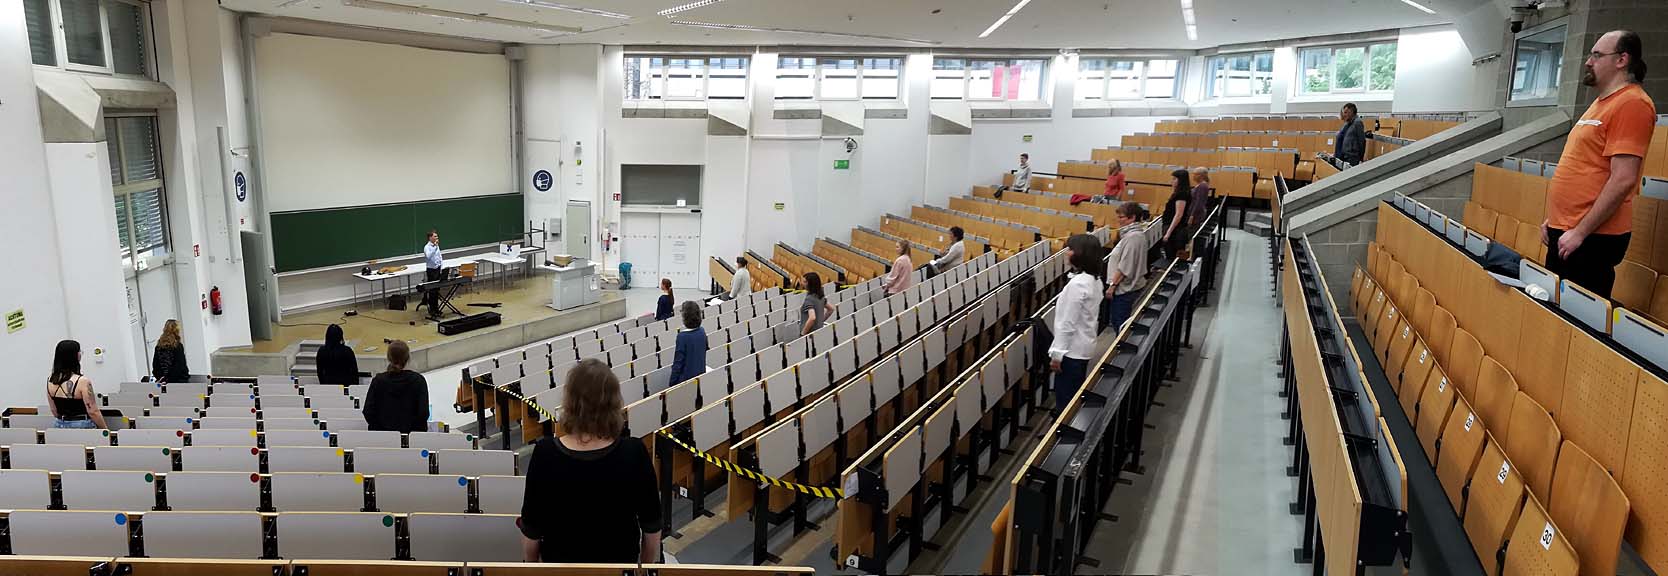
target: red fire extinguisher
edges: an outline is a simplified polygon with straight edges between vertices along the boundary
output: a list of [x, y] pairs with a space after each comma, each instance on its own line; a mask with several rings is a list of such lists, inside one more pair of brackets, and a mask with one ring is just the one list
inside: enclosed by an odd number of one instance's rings
[[223, 307], [220, 289], [216, 286], [211, 289], [209, 297], [210, 301], [211, 311], [213, 315], [219, 315], [223, 314]]

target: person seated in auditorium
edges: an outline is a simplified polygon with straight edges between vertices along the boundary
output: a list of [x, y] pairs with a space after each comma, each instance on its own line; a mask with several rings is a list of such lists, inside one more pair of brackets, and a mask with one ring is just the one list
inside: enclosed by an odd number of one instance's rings
[[179, 322], [173, 318], [165, 322], [162, 333], [155, 346], [152, 364], [153, 377], [159, 381], [167, 383], [185, 382], [189, 380], [189, 373], [186, 356], [181, 339]]
[[47, 385], [47, 394], [50, 400], [50, 408], [55, 419], [54, 428], [66, 429], [107, 429], [107, 425], [98, 407], [98, 401], [91, 379], [81, 375], [81, 346], [76, 340], [62, 340], [57, 344]]
[[952, 242], [943, 255], [928, 263], [929, 268], [928, 275], [934, 276], [961, 264], [965, 256], [964, 240], [965, 234], [963, 228], [954, 225], [950, 230]]
[[1106, 310], [1107, 326], [1118, 331], [1132, 313], [1135, 301], [1145, 287], [1148, 268], [1148, 241], [1145, 236], [1147, 213], [1138, 203], [1130, 202], [1119, 205], [1116, 216], [1119, 227], [1118, 240], [1111, 252], [1107, 271], [1109, 285], [1103, 295], [1108, 302]]
[[674, 300], [671, 280], [663, 277], [660, 281], [660, 288], [662, 292], [657, 301], [655, 316], [656, 321], [665, 320], [673, 316]]
[[910, 254], [910, 243], [906, 240], [898, 240], [898, 255], [891, 265], [883, 285], [885, 294], [889, 296], [898, 294], [913, 287], [913, 279], [912, 275], [914, 268]]
[[696, 302], [686, 301], [679, 306], [679, 314], [683, 327], [679, 330], [675, 342], [675, 349], [669, 385], [675, 385], [700, 375], [706, 371], [705, 361], [707, 357], [708, 347], [707, 333], [702, 325], [702, 306]]
[[1162, 217], [1164, 231], [1160, 239], [1166, 255], [1176, 259], [1186, 244], [1188, 235], [1187, 212], [1192, 197], [1189, 182], [1190, 176], [1188, 171], [1183, 168], [1172, 171], [1172, 195], [1167, 199]]
[[1351, 166], [1357, 165], [1363, 162], [1365, 151], [1365, 129], [1363, 123], [1358, 117], [1358, 109], [1355, 103], [1345, 103], [1340, 111], [1340, 115], [1343, 125], [1335, 136], [1334, 143], [1335, 147], [1333, 155]]
[[1078, 234], [1068, 238], [1065, 248], [1068, 263], [1074, 271], [1057, 299], [1052, 329], [1053, 339], [1048, 351], [1053, 373], [1054, 410], [1057, 414], [1078, 390], [1087, 375], [1089, 362], [1094, 354], [1098, 328], [1097, 324], [1103, 296], [1104, 285], [1098, 276], [1101, 260], [1101, 244], [1093, 235]]
[[806, 293], [799, 309], [800, 336], [808, 335], [822, 327], [828, 318], [834, 314], [834, 306], [827, 302], [821, 278], [816, 272], [807, 272], [803, 278], [804, 288]]
[[[575, 365], [566, 376], [560, 415], [564, 434], [559, 437], [544, 436], [535, 446], [526, 474], [523, 505], [518, 525], [523, 536], [523, 556], [527, 562], [633, 564], [660, 561], [662, 520], [654, 466], [642, 441], [625, 435], [619, 379], [605, 363], [590, 358]], [[631, 431], [645, 436], [649, 431]]]
[[[443, 259], [437, 230], [431, 229], [428, 234], [423, 250], [425, 261], [425, 282], [431, 282], [444, 279]], [[438, 291], [428, 290], [423, 295], [423, 301], [421, 306], [427, 306], [429, 319], [439, 319], [441, 315], [438, 302], [439, 298]]]
[[1127, 189], [1127, 181], [1120, 161], [1114, 158], [1109, 166], [1109, 170], [1105, 185], [1104, 194], [1095, 200], [1099, 203], [1108, 203], [1123, 200]]
[[1551, 272], [1608, 299], [1615, 282], [1615, 268], [1623, 259], [1629, 246], [1634, 215], [1633, 198], [1640, 193], [1642, 160], [1649, 150], [1655, 123], [1656, 106], [1641, 86], [1647, 71], [1641, 40], [1635, 32], [1620, 30], [1605, 33], [1595, 42], [1584, 64], [1582, 84], [1596, 88], [1597, 97], [1569, 133], [1556, 170], [1547, 187], [1543, 242], [1547, 246], [1546, 266]]
[[315, 352], [315, 365], [320, 384], [354, 385], [359, 383], [359, 379], [356, 355], [352, 348], [346, 345], [343, 328], [336, 324], [330, 324], [326, 331], [325, 344]]
[[735, 260], [736, 266], [736, 271], [732, 279], [729, 293], [726, 295], [726, 299], [734, 299], [749, 294], [752, 288], [750, 271], [748, 267], [748, 261], [746, 257], [742, 256], [738, 256]]
[[403, 340], [393, 340], [388, 345], [387, 352], [388, 370], [374, 376], [364, 399], [363, 415], [371, 431], [394, 431], [404, 433], [427, 431], [429, 410], [428, 387], [425, 379], [420, 373], [406, 369], [410, 356], [409, 346]]
[[1193, 168], [1191, 174], [1193, 186], [1188, 207], [1188, 224], [1192, 229], [1196, 229], [1203, 224], [1210, 203], [1211, 191], [1210, 177], [1207, 169], [1201, 166]]

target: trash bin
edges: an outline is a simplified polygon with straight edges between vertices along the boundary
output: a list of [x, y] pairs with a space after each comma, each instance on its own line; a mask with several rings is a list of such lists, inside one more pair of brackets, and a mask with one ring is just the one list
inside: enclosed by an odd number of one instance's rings
[[625, 290], [630, 288], [631, 280], [631, 273], [633, 266], [630, 262], [623, 262], [618, 265], [618, 271], [620, 279], [620, 285], [618, 289]]

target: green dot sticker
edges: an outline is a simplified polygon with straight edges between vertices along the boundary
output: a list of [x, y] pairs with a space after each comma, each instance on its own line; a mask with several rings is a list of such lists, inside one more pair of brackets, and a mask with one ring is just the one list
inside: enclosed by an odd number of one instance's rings
[[143, 480], [147, 483], [152, 483], [154, 480], [154, 475], [151, 473], [146, 473]]
[[382, 518], [382, 522], [385, 527], [392, 527], [394, 523], [394, 519], [391, 515], [386, 515]]
[[109, 430], [103, 430], [102, 432], [102, 436], [104, 437], [108, 437], [111, 435], [110, 434]]
[[171, 449], [167, 447], [163, 447], [161, 452], [165, 455], [170, 455], [171, 453]]

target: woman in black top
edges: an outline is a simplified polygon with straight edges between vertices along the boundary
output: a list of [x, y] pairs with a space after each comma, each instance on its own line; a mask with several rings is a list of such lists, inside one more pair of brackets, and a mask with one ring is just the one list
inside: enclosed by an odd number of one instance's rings
[[180, 336], [180, 328], [176, 319], [170, 319], [165, 322], [162, 334], [155, 346], [152, 363], [153, 375], [158, 381], [173, 383], [181, 383], [189, 380], [189, 369]]
[[663, 293], [658, 299], [655, 315], [655, 321], [665, 320], [673, 316], [674, 299], [672, 289], [672, 283], [670, 279], [662, 278], [660, 282], [660, 287]]
[[91, 379], [81, 376], [80, 358], [81, 348], [76, 340], [63, 340], [57, 344], [47, 386], [50, 407], [56, 420], [53, 427], [77, 429], [108, 428], [99, 410]]
[[366, 393], [363, 414], [370, 430], [375, 431], [420, 432], [428, 430], [427, 420], [429, 412], [428, 390], [425, 378], [419, 373], [404, 369], [409, 360], [409, 347], [404, 341], [394, 340], [389, 344], [387, 353], [388, 369], [374, 377]]
[[655, 472], [647, 450], [639, 439], [625, 435], [619, 381], [606, 364], [592, 358], [581, 362], [568, 372], [559, 421], [565, 433], [558, 438], [546, 437], [537, 443], [526, 474], [524, 506], [518, 523], [523, 534], [524, 559], [530, 562], [563, 563], [650, 563], [660, 561], [662, 524]]
[[327, 328], [325, 345], [317, 350], [315, 358], [315, 365], [320, 384], [354, 385], [359, 383], [358, 376], [357, 359], [353, 349], [345, 344], [343, 329], [338, 325], [332, 324]]
[[1172, 172], [1173, 184], [1173, 194], [1167, 199], [1162, 217], [1164, 233], [1161, 243], [1169, 257], [1175, 258], [1186, 244], [1188, 233], [1186, 224], [1190, 195], [1188, 170], [1179, 169]]

